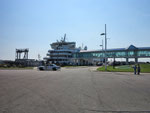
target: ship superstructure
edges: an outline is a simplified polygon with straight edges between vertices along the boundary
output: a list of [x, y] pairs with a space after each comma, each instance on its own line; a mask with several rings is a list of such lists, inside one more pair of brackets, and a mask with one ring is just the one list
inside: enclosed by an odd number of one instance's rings
[[71, 60], [73, 57], [73, 53], [78, 52], [81, 50], [78, 48], [76, 48], [76, 43], [74, 42], [67, 42], [66, 39], [66, 33], [63, 38], [59, 41], [57, 40], [58, 41], [51, 44], [50, 45], [52, 49], [53, 50], [48, 50], [48, 52], [47, 57], [48, 55], [47, 60], [48, 61], [51, 63], [59, 64], [61, 65], [65, 65], [72, 64], [72, 60]]

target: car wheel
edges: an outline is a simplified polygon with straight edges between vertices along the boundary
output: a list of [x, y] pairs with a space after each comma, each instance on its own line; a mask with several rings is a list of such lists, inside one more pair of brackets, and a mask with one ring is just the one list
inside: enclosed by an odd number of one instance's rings
[[58, 69], [54, 68], [53, 67], [53, 71], [56, 71]]
[[41, 71], [45, 70], [43, 68], [39, 68], [40, 72]]

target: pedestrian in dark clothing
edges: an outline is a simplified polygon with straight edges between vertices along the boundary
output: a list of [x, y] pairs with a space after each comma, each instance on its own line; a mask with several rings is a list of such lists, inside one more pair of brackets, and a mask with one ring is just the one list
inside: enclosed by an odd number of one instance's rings
[[134, 73], [136, 76], [136, 71], [137, 67], [136, 65], [132, 68], [134, 69]]
[[138, 65], [137, 70], [138, 76], [140, 73], [141, 69], [139, 63]]

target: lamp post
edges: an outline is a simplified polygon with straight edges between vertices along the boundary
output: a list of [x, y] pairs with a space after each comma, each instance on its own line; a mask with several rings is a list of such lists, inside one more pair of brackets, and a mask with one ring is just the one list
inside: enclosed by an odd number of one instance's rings
[[105, 35], [105, 71], [107, 71], [107, 61], [106, 63], [107, 57], [107, 38], [106, 27], [106, 23], [105, 26], [105, 33], [101, 33], [101, 35]]

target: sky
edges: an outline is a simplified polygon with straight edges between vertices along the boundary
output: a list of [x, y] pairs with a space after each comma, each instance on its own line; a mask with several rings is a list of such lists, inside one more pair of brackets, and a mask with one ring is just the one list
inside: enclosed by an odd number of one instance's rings
[[88, 50], [94, 50], [101, 49], [100, 46], [104, 37], [99, 35], [104, 32], [106, 23], [107, 27], [108, 48], [125, 48], [132, 44], [138, 47], [150, 47], [150, 10], [149, 3], [150, 5], [150, 0], [0, 0], [0, 59], [7, 60], [15, 60], [15, 48], [29, 48], [29, 58], [34, 59], [38, 59], [38, 54], [40, 54], [42, 58], [46, 56], [48, 50], [51, 49], [50, 44], [56, 41], [56, 40], [60, 40], [62, 36], [66, 33], [67, 35], [67, 41], [75, 41], [77, 47], [84, 45], [88, 47]]

